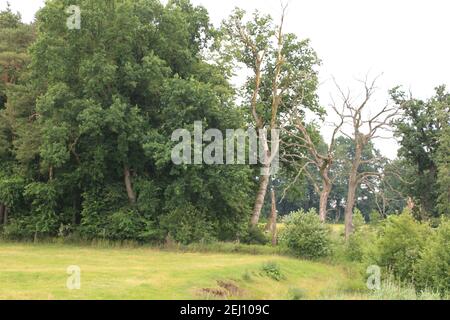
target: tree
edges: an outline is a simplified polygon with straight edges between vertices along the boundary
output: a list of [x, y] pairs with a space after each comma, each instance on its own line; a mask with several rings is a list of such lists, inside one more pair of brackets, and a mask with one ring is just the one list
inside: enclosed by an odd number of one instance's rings
[[[320, 194], [319, 211], [320, 221], [325, 222], [327, 218], [328, 201], [332, 188], [335, 177], [331, 177], [330, 174], [334, 161], [337, 135], [341, 129], [344, 122], [344, 118], [340, 116], [340, 122], [335, 124], [330, 143], [326, 146], [315, 141], [310, 129], [304, 124], [301, 116], [296, 114], [289, 117], [288, 118], [292, 124], [287, 128], [286, 132], [289, 140], [285, 144], [291, 151], [284, 156], [288, 158], [287, 161], [293, 162], [298, 171], [296, 179], [304, 172], [314, 186], [316, 192]], [[317, 182], [315, 176], [311, 171], [311, 165], [319, 174], [321, 182]], [[306, 155], [302, 150], [307, 149]], [[333, 106], [334, 110], [337, 107]], [[292, 129], [296, 130], [293, 133]]]
[[271, 165], [274, 157], [278, 150], [269, 150], [270, 137], [266, 134], [280, 127], [281, 115], [291, 109], [301, 106], [314, 110], [318, 110], [316, 93], [317, 83], [317, 74], [314, 68], [319, 63], [316, 54], [309, 46], [309, 41], [299, 41], [295, 35], [284, 32], [283, 26], [287, 7], [283, 7], [279, 25], [275, 27], [271, 17], [255, 12], [250, 21], [244, 21], [245, 12], [237, 8], [229, 19], [224, 22], [222, 29], [223, 35], [222, 44], [227, 55], [226, 60], [239, 63], [251, 71], [251, 75], [248, 79], [245, 88], [244, 101], [248, 101], [247, 105], [252, 124], [258, 132], [262, 147], [264, 156], [262, 168], [259, 178], [259, 185], [251, 220], [251, 225], [256, 226], [260, 217], [270, 178]]
[[[12, 13], [9, 3], [7, 9], [0, 12], [0, 163], [0, 185], [3, 180], [8, 180], [12, 174], [14, 146], [13, 145], [13, 125], [8, 114], [8, 102], [18, 86], [25, 69], [29, 61], [29, 56], [27, 52], [28, 47], [34, 39], [34, 33], [33, 26], [22, 23], [20, 14]], [[8, 223], [8, 216], [11, 209], [8, 205], [8, 197], [6, 193], [0, 199], [0, 225]]]
[[27, 49], [34, 38], [33, 26], [22, 22], [21, 17], [19, 13], [16, 14], [12, 12], [9, 3], [6, 10], [0, 12], [0, 90], [1, 100], [3, 104], [0, 103], [1, 108], [5, 102], [5, 91], [7, 84], [15, 84], [18, 80], [20, 76], [20, 73], [29, 61], [29, 57], [27, 53]]
[[370, 84], [367, 79], [363, 82], [364, 88], [364, 97], [361, 103], [356, 105], [352, 103], [352, 99], [349, 92], [346, 95], [338, 85], [337, 86], [344, 108], [342, 112], [335, 110], [351, 127], [352, 132], [348, 134], [343, 131], [341, 132], [354, 143], [355, 153], [351, 160], [351, 167], [349, 172], [348, 191], [346, 202], [345, 215], [345, 234], [347, 241], [353, 231], [353, 224], [352, 222], [354, 206], [357, 199], [356, 196], [358, 186], [366, 179], [370, 177], [378, 177], [383, 174], [379, 171], [362, 171], [362, 165], [372, 163], [379, 161], [379, 157], [375, 156], [368, 159], [363, 158], [364, 149], [376, 138], [381, 138], [380, 131], [388, 128], [392, 120], [398, 113], [398, 107], [387, 104], [372, 115], [366, 114], [368, 108], [374, 93], [377, 77]]
[[[345, 217], [346, 204], [349, 186], [348, 174], [352, 165], [352, 160], [355, 156], [355, 145], [353, 140], [341, 134], [336, 140], [335, 152], [333, 164], [330, 172], [334, 180], [332, 189], [329, 198], [329, 215], [337, 222], [343, 221]], [[375, 148], [373, 143], [369, 143], [363, 150], [361, 158], [365, 162], [359, 168], [358, 172], [380, 172], [384, 174], [377, 176], [376, 175], [367, 177], [357, 186], [355, 197], [355, 205], [367, 219], [373, 210], [379, 210], [379, 205], [382, 205], [380, 197], [380, 193], [382, 185], [382, 180], [386, 174], [384, 168], [388, 161], [381, 155], [380, 151]], [[367, 161], [372, 158], [374, 161]]]
[[[450, 138], [450, 94], [446, 93], [446, 103], [443, 98], [443, 103], [439, 103], [437, 107], [438, 118], [442, 128], [439, 137], [439, 146], [437, 150], [436, 159], [438, 170], [437, 182], [439, 193], [437, 201], [437, 211], [442, 215], [450, 215]], [[438, 91], [442, 97], [442, 87]]]
[[400, 140], [399, 156], [406, 160], [410, 165], [415, 167], [415, 178], [407, 186], [407, 194], [413, 198], [415, 203], [415, 213], [423, 218], [436, 215], [448, 213], [448, 205], [449, 188], [447, 171], [448, 167], [448, 138], [450, 94], [446, 92], [445, 86], [436, 88], [436, 95], [425, 101], [414, 99], [410, 94], [409, 98], [400, 88], [394, 88], [391, 92], [392, 97], [396, 104], [403, 111], [403, 115], [395, 122], [396, 135]]
[[[241, 114], [233, 102], [233, 90], [219, 67], [208, 62], [203, 53], [211, 50], [211, 39], [215, 33], [204, 8], [194, 6], [187, 0], [173, 0], [164, 5], [156, 0], [76, 1], [81, 8], [81, 29], [68, 29], [65, 23], [67, 19], [65, 8], [74, 3], [68, 0], [48, 1], [36, 16], [37, 39], [30, 49], [31, 56], [30, 71], [22, 82], [9, 91], [5, 115], [9, 129], [8, 152], [11, 162], [4, 180], [0, 173], [0, 202], [15, 205], [8, 215], [23, 237], [54, 236], [61, 230], [79, 231], [82, 236], [90, 238], [103, 237], [144, 241], [163, 240], [168, 232], [161, 224], [189, 207], [197, 218], [206, 219], [216, 239], [237, 240], [242, 232], [241, 227], [248, 218], [248, 198], [253, 185], [249, 166], [185, 166], [172, 163], [170, 155], [175, 144], [170, 138], [175, 129], [192, 129], [193, 121], [202, 120], [206, 126], [222, 130], [245, 127]], [[10, 179], [16, 173], [20, 179]]]

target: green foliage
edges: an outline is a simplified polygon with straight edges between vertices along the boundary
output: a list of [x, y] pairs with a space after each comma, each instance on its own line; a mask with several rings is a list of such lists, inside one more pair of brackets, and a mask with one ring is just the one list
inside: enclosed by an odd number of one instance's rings
[[438, 212], [442, 215], [450, 216], [450, 137], [450, 94], [445, 92], [445, 87], [439, 87], [437, 90], [438, 94], [438, 98], [435, 103], [437, 111], [436, 112], [438, 121], [441, 127], [441, 131], [439, 135], [439, 146], [437, 150], [435, 159], [437, 166], [438, 173], [437, 174], [437, 181], [438, 191], [437, 208]]
[[157, 227], [156, 223], [153, 222], [144, 218], [136, 211], [128, 208], [125, 208], [110, 215], [107, 224], [107, 229], [106, 238], [114, 240], [134, 240], [146, 242], [149, 242], [161, 239], [161, 233]]
[[6, 239], [15, 240], [28, 240], [32, 239], [35, 232], [32, 220], [26, 217], [22, 217], [20, 218], [15, 218], [3, 227], [3, 235]]
[[382, 219], [382, 217], [380, 213], [376, 210], [372, 210], [369, 214], [369, 222], [371, 225], [375, 225], [379, 224]]
[[432, 290], [426, 289], [419, 291], [411, 284], [400, 283], [391, 277], [389, 277], [381, 283], [380, 290], [375, 290], [370, 293], [369, 299], [376, 300], [436, 300], [440, 300], [441, 296], [436, 292]]
[[435, 215], [442, 214], [447, 214], [449, 200], [448, 161], [448, 148], [450, 101], [450, 95], [444, 86], [436, 88], [436, 94], [426, 101], [410, 98], [397, 87], [391, 92], [393, 100], [400, 106], [403, 112], [402, 117], [396, 121], [396, 134], [400, 139], [400, 146], [399, 155], [408, 161], [415, 169], [414, 176], [405, 186], [408, 195], [412, 196], [418, 204], [416, 213], [422, 218], [427, 218], [427, 214]]
[[364, 217], [361, 212], [358, 208], [355, 208], [353, 214], [353, 225], [355, 230], [359, 229], [366, 224], [365, 218]]
[[285, 277], [282, 272], [279, 266], [276, 262], [269, 261], [269, 262], [263, 264], [262, 268], [261, 269], [266, 276], [276, 281], [280, 281], [284, 279]]
[[438, 228], [434, 231], [432, 235], [428, 236], [418, 262], [415, 266], [416, 287], [420, 290], [424, 290], [430, 288], [437, 291], [443, 296], [450, 293], [450, 222], [448, 219], [444, 219]]
[[419, 260], [426, 241], [427, 236], [431, 233], [430, 227], [415, 220], [407, 209], [400, 216], [389, 216], [382, 226], [378, 237], [371, 252], [368, 255], [370, 263], [377, 265], [392, 273], [392, 275], [401, 281], [410, 281], [416, 278], [415, 268]]
[[217, 238], [216, 224], [203, 212], [189, 204], [182, 208], [178, 208], [161, 217], [160, 223], [163, 230], [176, 241], [183, 244], [186, 244], [194, 242], [211, 242]]
[[351, 261], [355, 261], [359, 262], [363, 261], [372, 248], [376, 240], [376, 231], [369, 227], [363, 227], [365, 228], [356, 229], [350, 237], [345, 245], [345, 249], [344, 253], [347, 259]]
[[306, 213], [302, 211], [293, 212], [284, 219], [285, 226], [280, 233], [279, 240], [280, 244], [285, 246], [292, 250], [297, 256], [308, 258], [317, 258], [326, 256], [331, 253], [331, 244], [330, 231], [327, 226], [322, 223], [321, 222], [315, 210], [313, 209]]
[[[64, 8], [72, 4], [66, 0], [55, 0], [47, 3], [39, 12], [34, 26], [22, 24], [19, 16], [8, 10], [0, 14], [0, 159], [0, 203], [8, 206], [10, 223], [30, 226], [28, 234], [69, 236], [72, 232], [83, 238], [146, 241], [162, 240], [168, 231], [182, 243], [210, 239], [237, 240], [245, 233], [244, 222], [248, 220], [250, 198], [252, 194], [252, 169], [247, 166], [175, 166], [170, 160], [172, 131], [181, 128], [190, 129], [194, 121], [202, 120], [205, 128], [231, 129], [246, 128], [242, 113], [234, 104], [233, 91], [222, 68], [207, 61], [203, 54], [212, 51], [211, 40], [216, 34], [210, 23], [207, 11], [185, 0], [173, 1], [164, 6], [157, 0], [117, 0], [113, 6], [107, 1], [78, 0], [76, 4], [82, 8], [82, 29], [70, 30], [64, 25], [67, 18]], [[181, 214], [186, 208], [190, 203], [197, 213], [188, 208], [186, 218]], [[190, 223], [200, 223], [200, 232]], [[3, 170], [4, 162], [13, 169]]]
[[265, 233], [262, 227], [258, 226], [249, 226], [245, 233], [240, 240], [244, 243], [247, 244], [258, 244], [263, 245], [268, 243], [269, 239]]
[[58, 227], [58, 219], [56, 211], [58, 195], [55, 185], [51, 183], [37, 183], [32, 183], [26, 186], [24, 192], [24, 197], [31, 201], [31, 217], [34, 223], [35, 229], [35, 233], [37, 234], [56, 235]]
[[25, 180], [21, 176], [15, 175], [10, 176], [0, 177], [0, 202], [4, 204], [9, 207], [13, 208], [19, 205], [23, 200], [23, 194], [25, 187]]

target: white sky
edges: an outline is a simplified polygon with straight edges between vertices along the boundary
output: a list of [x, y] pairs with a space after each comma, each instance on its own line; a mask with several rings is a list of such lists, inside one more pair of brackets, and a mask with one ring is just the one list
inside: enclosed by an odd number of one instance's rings
[[[402, 85], [407, 90], [411, 90], [416, 97], [425, 98], [432, 95], [434, 87], [441, 84], [450, 85], [450, 1], [446, 0], [290, 0], [286, 25], [286, 31], [295, 33], [301, 38], [310, 38], [313, 46], [323, 63], [320, 72], [322, 85], [320, 89], [321, 103], [326, 107], [330, 101], [330, 94], [335, 91], [330, 79], [333, 75], [344, 88], [354, 87], [355, 79], [363, 79], [368, 72], [373, 76], [384, 73], [379, 82], [379, 91], [377, 103], [373, 105], [374, 110], [387, 100], [387, 90], [397, 85]], [[234, 7], [238, 6], [250, 12], [256, 9], [271, 14], [277, 19], [280, 14], [280, 0], [192, 0], [193, 3], [205, 6], [209, 12], [213, 23], [217, 25], [230, 14]], [[31, 21], [38, 8], [43, 6], [44, 0], [10, 0], [13, 10], [21, 13], [25, 21]], [[393, 159], [396, 155], [397, 146], [394, 141], [380, 140], [376, 145], [387, 156]], [[7, 0], [0, 0], [0, 9], [5, 9]], [[328, 136], [329, 130], [324, 129], [324, 135]]]

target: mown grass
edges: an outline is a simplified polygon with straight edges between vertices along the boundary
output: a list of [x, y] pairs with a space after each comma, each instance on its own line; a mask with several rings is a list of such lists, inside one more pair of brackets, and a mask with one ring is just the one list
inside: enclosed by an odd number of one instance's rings
[[[148, 248], [117, 248], [83, 247], [72, 245], [50, 244], [28, 244], [0, 243], [0, 299], [230, 299], [287, 299], [296, 298], [301, 291], [301, 299], [318, 299], [338, 294], [351, 277], [343, 267], [316, 262], [298, 260], [293, 258], [263, 253], [256, 255], [238, 253], [188, 252], [173, 252], [165, 250]], [[69, 275], [65, 272], [70, 265], [78, 265], [81, 269], [81, 290], [68, 290], [65, 285]], [[278, 282], [265, 274], [262, 267], [269, 262], [277, 265], [283, 277]], [[239, 291], [221, 295], [209, 294], [219, 288], [218, 281], [231, 282]], [[345, 298], [358, 297], [348, 291]]]

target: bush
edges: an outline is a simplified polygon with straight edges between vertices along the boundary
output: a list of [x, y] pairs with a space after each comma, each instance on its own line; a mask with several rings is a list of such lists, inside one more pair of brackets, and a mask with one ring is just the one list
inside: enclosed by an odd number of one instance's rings
[[30, 201], [31, 201], [31, 222], [35, 227], [35, 236], [39, 235], [52, 236], [57, 235], [60, 224], [59, 218], [55, 208], [57, 207], [58, 199], [58, 192], [56, 186], [52, 183], [31, 183], [25, 187], [24, 193], [24, 197]]
[[210, 242], [216, 240], [217, 236], [216, 235], [214, 223], [208, 217], [205, 213], [197, 209], [191, 205], [188, 205], [184, 208], [178, 208], [161, 217], [160, 224], [164, 231], [176, 241], [182, 244], [187, 244], [195, 242]]
[[373, 229], [366, 227], [368, 228], [356, 229], [355, 231], [350, 237], [348, 241], [345, 245], [345, 256], [348, 260], [360, 262], [364, 260], [364, 258], [371, 247], [374, 243], [376, 239], [376, 235]]
[[263, 263], [262, 270], [265, 275], [274, 280], [277, 281], [283, 280], [285, 278], [281, 271], [281, 270], [277, 263], [273, 262], [268, 262], [264, 264]]
[[402, 281], [410, 281], [415, 279], [414, 269], [420, 257], [420, 253], [424, 246], [426, 237], [431, 231], [429, 225], [418, 223], [406, 209], [400, 216], [391, 216], [386, 220], [381, 229], [377, 240], [372, 251], [369, 255], [370, 264], [375, 264], [391, 272], [398, 279]]
[[15, 240], [30, 240], [34, 237], [35, 229], [33, 225], [33, 221], [31, 221], [30, 217], [23, 217], [11, 219], [7, 225], [3, 226], [3, 235], [6, 239]]
[[326, 256], [331, 253], [331, 247], [330, 230], [320, 220], [315, 210], [313, 209], [306, 213], [303, 210], [292, 213], [284, 219], [285, 226], [280, 233], [279, 240], [280, 244], [285, 246], [292, 250], [295, 255], [306, 258], [317, 258]]
[[106, 235], [108, 239], [124, 241], [125, 240], [146, 241], [151, 241], [160, 240], [162, 237], [155, 224], [155, 223], [142, 217], [139, 213], [132, 209], [125, 208], [111, 215], [108, 220], [107, 231]]
[[355, 208], [353, 214], [353, 225], [355, 230], [357, 230], [361, 228], [362, 226], [366, 224], [365, 218], [364, 217], [361, 211], [357, 208]]
[[249, 226], [246, 232], [242, 235], [241, 240], [244, 244], [259, 245], [264, 245], [268, 243], [269, 242], [269, 238], [268, 237], [264, 232], [262, 228], [257, 226]]
[[423, 290], [427, 288], [431, 288], [438, 291], [441, 295], [450, 294], [450, 220], [444, 220], [432, 236], [427, 239], [419, 261], [415, 268], [416, 272], [416, 285], [419, 290]]
[[382, 219], [382, 218], [381, 214], [378, 211], [374, 210], [370, 212], [369, 217], [369, 223], [373, 225], [375, 225], [379, 224]]

